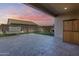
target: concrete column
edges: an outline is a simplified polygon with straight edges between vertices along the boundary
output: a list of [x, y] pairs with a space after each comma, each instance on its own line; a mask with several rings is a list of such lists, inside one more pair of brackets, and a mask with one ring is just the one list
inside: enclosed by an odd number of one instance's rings
[[61, 18], [56, 18], [55, 21], [54, 27], [54, 31], [55, 37], [60, 38], [58, 39], [63, 39], [63, 20], [59, 19]]

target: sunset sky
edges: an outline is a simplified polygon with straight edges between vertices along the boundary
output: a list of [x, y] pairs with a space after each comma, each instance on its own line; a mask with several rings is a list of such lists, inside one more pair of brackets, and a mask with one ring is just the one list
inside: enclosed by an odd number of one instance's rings
[[0, 3], [0, 24], [3, 23], [7, 23], [7, 19], [10, 18], [20, 20], [28, 21], [32, 21], [40, 25], [53, 25], [54, 23], [54, 17], [47, 14], [39, 10], [33, 8], [27, 5], [22, 4], [18, 3], [3, 3], [5, 4], [1, 3], [3, 4]]

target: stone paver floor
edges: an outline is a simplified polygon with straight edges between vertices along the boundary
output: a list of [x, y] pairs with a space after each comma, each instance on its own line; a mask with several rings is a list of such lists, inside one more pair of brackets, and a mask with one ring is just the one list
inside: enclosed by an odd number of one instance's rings
[[20, 35], [5, 37], [0, 37], [0, 55], [4, 56], [2, 55], [15, 56], [64, 56], [62, 55], [67, 56], [74, 56], [72, 55], [76, 56], [74, 55], [79, 55], [79, 46], [73, 44], [69, 44], [62, 41], [64, 40], [55, 38], [53, 36], [49, 36], [36, 34], [22, 34], [24, 35]]

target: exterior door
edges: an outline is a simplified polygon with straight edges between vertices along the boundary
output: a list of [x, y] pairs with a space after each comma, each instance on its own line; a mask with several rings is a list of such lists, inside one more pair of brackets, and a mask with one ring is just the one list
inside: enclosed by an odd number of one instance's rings
[[79, 20], [73, 20], [73, 29], [74, 39], [74, 43], [79, 44]]
[[63, 33], [64, 37], [64, 41], [72, 43], [79, 44], [79, 20], [74, 20], [76, 19], [72, 20], [67, 20], [63, 22], [63, 32], [64, 34]]
[[74, 22], [67, 20], [69, 21], [64, 21], [64, 41], [69, 42], [71, 42], [72, 44], [73, 40], [73, 24], [72, 23]]

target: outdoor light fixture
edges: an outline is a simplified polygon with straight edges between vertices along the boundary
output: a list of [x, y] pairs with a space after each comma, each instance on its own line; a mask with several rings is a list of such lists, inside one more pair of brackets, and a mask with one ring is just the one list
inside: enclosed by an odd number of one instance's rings
[[69, 8], [65, 7], [64, 9], [67, 10]]

